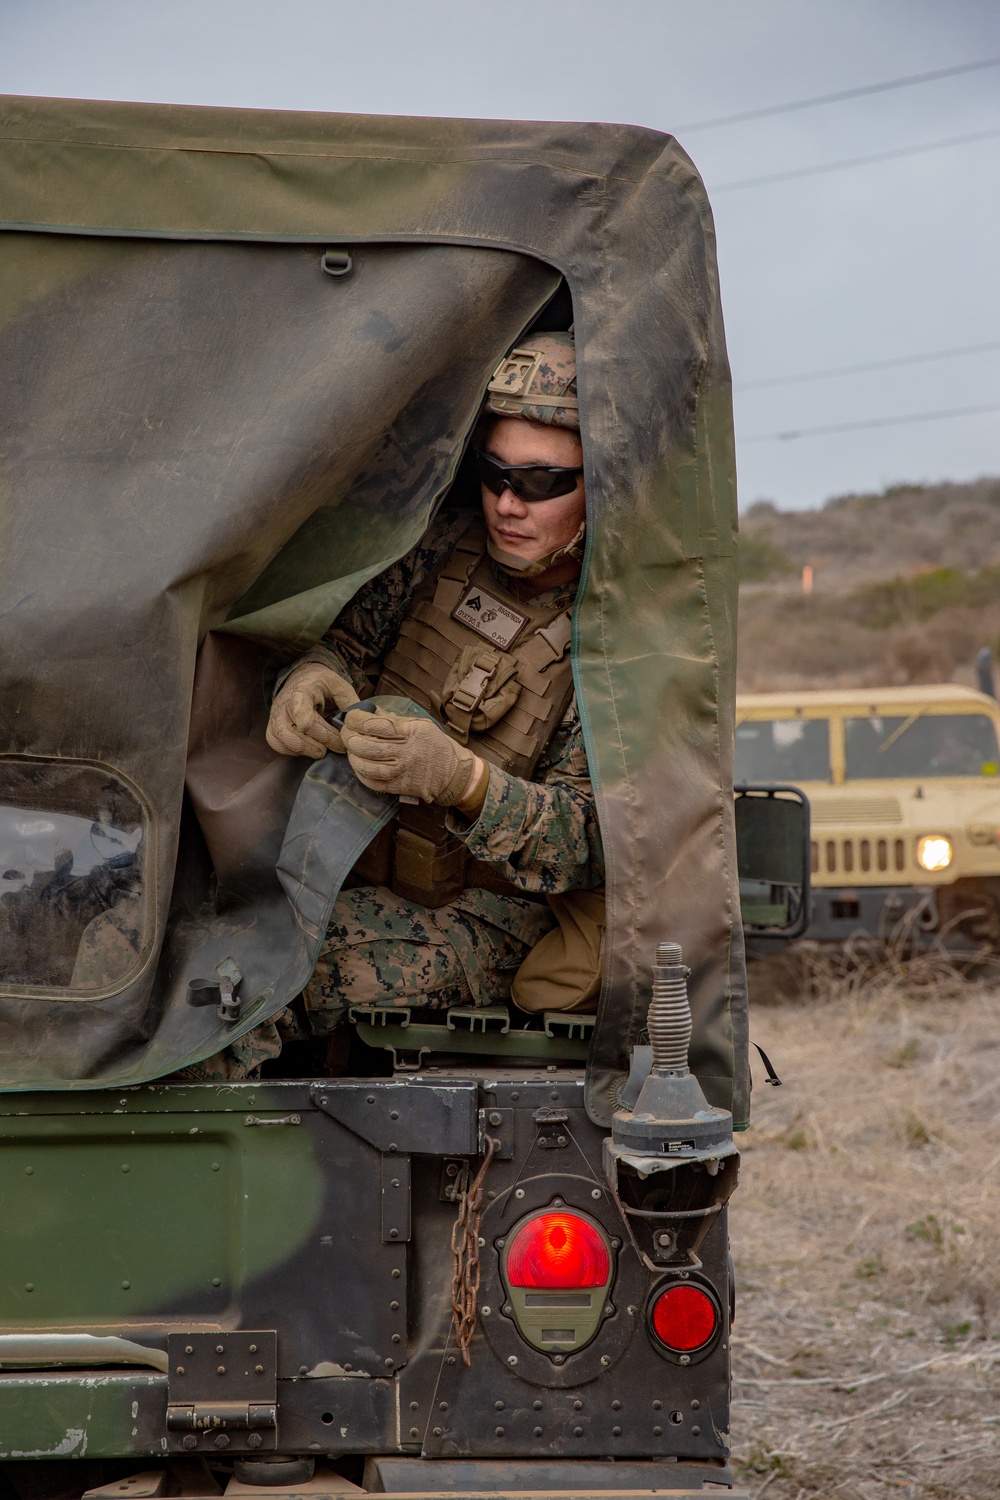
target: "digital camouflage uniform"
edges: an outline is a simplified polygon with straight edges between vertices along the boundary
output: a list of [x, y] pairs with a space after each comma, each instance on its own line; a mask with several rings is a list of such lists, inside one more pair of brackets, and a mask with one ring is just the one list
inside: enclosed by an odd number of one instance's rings
[[[483, 1006], [506, 1000], [514, 974], [530, 947], [555, 924], [547, 904], [480, 889], [467, 889], [457, 900], [432, 911], [405, 900], [385, 887], [363, 886], [344, 890], [337, 899], [314, 977], [306, 992], [307, 1032], [297, 1014], [288, 1008], [212, 1059], [183, 1071], [186, 1078], [240, 1079], [280, 1052], [283, 1042], [331, 1030], [348, 1005]], [[604, 883], [603, 853], [575, 698], [538, 764], [535, 781], [522, 780], [492, 766], [485, 803], [474, 824], [453, 809], [446, 820], [472, 856], [497, 864], [508, 878], [527, 892], [541, 894], [598, 887]], [[348, 676], [362, 698], [373, 693], [381, 660], [397, 635], [414, 589], [451, 549], [467, 522], [464, 512], [441, 517], [408, 554], [363, 586], [323, 639], [301, 659], [323, 661]], [[571, 604], [576, 585], [538, 597]]]
[[[290, 1007], [205, 1064], [186, 1069], [184, 1077], [240, 1078], [280, 1052], [283, 1041], [329, 1032], [350, 1005], [440, 1007], [458, 1004], [485, 1006], [507, 1000], [513, 978], [528, 950], [555, 924], [545, 894], [601, 887], [605, 865], [576, 701], [572, 697], [559, 725], [543, 751], [530, 781], [492, 766], [484, 805], [474, 823], [452, 808], [445, 823], [473, 858], [487, 862], [534, 899], [474, 887], [434, 910], [405, 899], [384, 886], [359, 886], [342, 891], [335, 904], [315, 974], [305, 993], [305, 1021]], [[383, 662], [409, 612], [414, 591], [448, 557], [470, 522], [467, 510], [443, 512], [409, 553], [364, 585], [319, 643], [295, 663], [322, 662], [350, 680], [362, 699], [375, 693]], [[525, 403], [510, 412], [561, 425], [577, 425], [554, 406], [528, 407]], [[558, 348], [555, 359], [542, 364], [543, 389], [565, 390], [566, 371]], [[534, 604], [571, 608], [576, 582], [533, 596]], [[506, 413], [503, 393], [491, 397], [490, 410]], [[496, 579], [511, 588], [511, 577], [491, 561]]]

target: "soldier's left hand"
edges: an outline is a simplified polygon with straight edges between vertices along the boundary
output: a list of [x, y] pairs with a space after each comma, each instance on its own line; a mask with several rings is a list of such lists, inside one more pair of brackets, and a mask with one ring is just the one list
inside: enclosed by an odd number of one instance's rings
[[456, 743], [430, 719], [402, 717], [381, 709], [373, 714], [353, 709], [345, 715], [343, 737], [350, 764], [361, 782], [372, 789], [443, 806], [453, 806], [463, 802], [472, 782], [479, 782], [482, 764], [470, 750]]

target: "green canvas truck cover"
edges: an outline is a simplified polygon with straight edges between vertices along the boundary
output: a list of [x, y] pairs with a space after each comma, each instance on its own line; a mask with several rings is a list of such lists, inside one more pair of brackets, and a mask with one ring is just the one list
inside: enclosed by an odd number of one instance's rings
[[[606, 974], [591, 1052], [589, 1110], [603, 1123], [644, 1022], [655, 942], [679, 940], [693, 972], [694, 1066], [712, 1100], [747, 1116], [746, 1010], [731, 801], [736, 518], [730, 392], [710, 209], [696, 169], [670, 136], [614, 125], [415, 119], [9, 98], [0, 104], [0, 1080], [3, 1090], [86, 1088], [144, 1082], [207, 1055], [284, 1007], [308, 978], [342, 872], [379, 817], [332, 755], [317, 767], [273, 756], [262, 739], [274, 672], [318, 637], [361, 583], [413, 545], [454, 477], [493, 366], [566, 282], [573, 301], [588, 501], [588, 545], [574, 625], [574, 669], [608, 861]], [[226, 1024], [188, 988], [233, 961], [240, 974], [240, 1020]]]

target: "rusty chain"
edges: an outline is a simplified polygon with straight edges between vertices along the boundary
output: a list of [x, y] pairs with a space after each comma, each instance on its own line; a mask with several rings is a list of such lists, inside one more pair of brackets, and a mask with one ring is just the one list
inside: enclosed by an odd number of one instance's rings
[[471, 1367], [470, 1345], [476, 1328], [478, 1294], [481, 1276], [479, 1235], [485, 1178], [499, 1142], [491, 1137], [487, 1137], [483, 1162], [475, 1178], [461, 1195], [458, 1215], [452, 1227], [451, 1243], [454, 1265], [451, 1296], [456, 1340], [465, 1367]]

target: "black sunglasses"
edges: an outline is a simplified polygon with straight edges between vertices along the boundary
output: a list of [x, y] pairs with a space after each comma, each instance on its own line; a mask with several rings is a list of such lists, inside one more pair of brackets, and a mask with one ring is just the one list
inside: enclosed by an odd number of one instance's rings
[[475, 454], [480, 480], [493, 495], [500, 496], [507, 487], [520, 499], [526, 502], [542, 501], [571, 493], [576, 488], [577, 478], [583, 471], [582, 467], [547, 466], [530, 464], [512, 465], [502, 463], [480, 450], [475, 450]]

